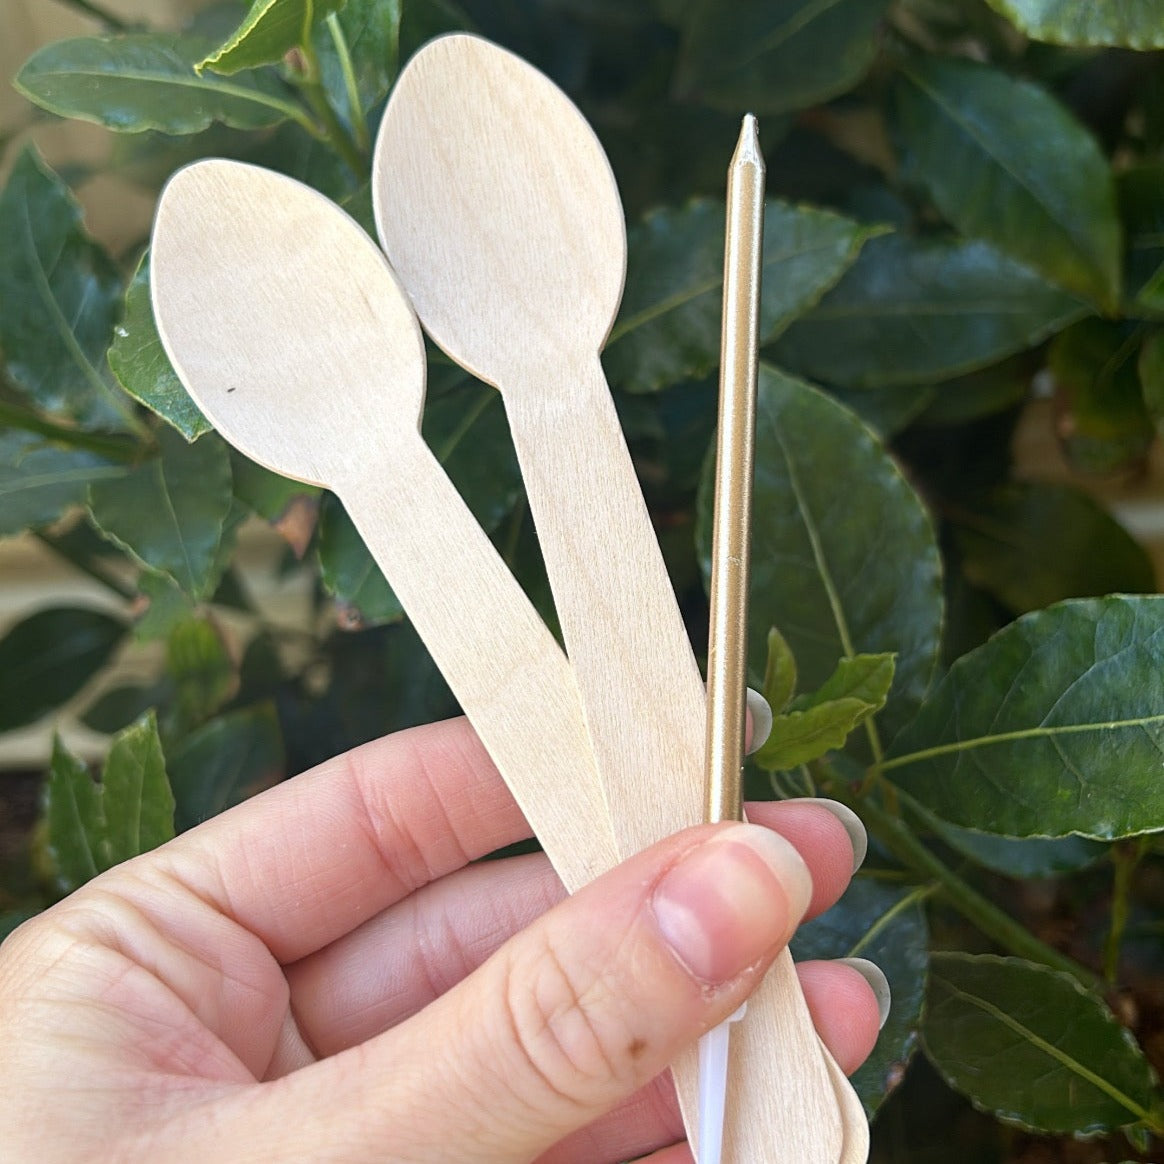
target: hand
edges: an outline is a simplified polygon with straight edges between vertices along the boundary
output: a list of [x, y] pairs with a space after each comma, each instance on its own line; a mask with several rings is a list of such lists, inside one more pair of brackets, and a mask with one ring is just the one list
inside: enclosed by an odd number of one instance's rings
[[[84, 1160], [509, 1162], [614, 1162], [654, 1151], [654, 1164], [690, 1162], [666, 1065], [682, 1048], [739, 1006], [801, 919], [832, 904], [850, 879], [853, 849], [835, 815], [812, 802], [751, 805], [755, 825], [704, 826], [680, 833], [625, 862], [568, 900], [543, 855], [472, 863], [530, 831], [468, 723], [457, 720], [399, 733], [324, 764], [105, 874], [16, 931], [0, 949], [0, 1139], [12, 1164]], [[877, 1003], [862, 974], [841, 963], [802, 965], [802, 985], [819, 1032], [844, 1070], [853, 1070], [872, 1048], [878, 1025]]]

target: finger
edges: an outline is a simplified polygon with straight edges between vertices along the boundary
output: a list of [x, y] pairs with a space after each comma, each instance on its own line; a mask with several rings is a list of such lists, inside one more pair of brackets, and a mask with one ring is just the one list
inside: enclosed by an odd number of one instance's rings
[[264, 1153], [279, 1159], [292, 1135], [299, 1158], [313, 1158], [341, 1137], [351, 1159], [365, 1152], [403, 1160], [455, 1159], [464, 1164], [493, 1164], [536, 1156], [570, 1133], [598, 1118], [659, 1074], [679, 1051], [738, 1007], [788, 940], [812, 897], [809, 872], [793, 846], [770, 830], [745, 823], [689, 829], [631, 858], [549, 912], [511, 941], [469, 978], [407, 1022], [367, 1043], [267, 1085], [263, 1118], [218, 1128], [223, 1134], [265, 1137]]
[[149, 857], [199, 897], [260, 938], [280, 962], [295, 961], [335, 940], [418, 888], [490, 852], [532, 834], [491, 759], [465, 719], [456, 719], [400, 732], [351, 751], [250, 800], [186, 834]]
[[[565, 892], [543, 855], [475, 865], [434, 883], [301, 962], [286, 968], [292, 1007], [301, 1033], [318, 1055], [329, 1055], [364, 1041], [415, 1014], [470, 973], [508, 939], [564, 897]], [[748, 806], [752, 820], [773, 829], [794, 845], [809, 868], [814, 889], [807, 916], [812, 917], [833, 905], [849, 884], [854, 856], [849, 835], [835, 813], [819, 804], [790, 801]]]

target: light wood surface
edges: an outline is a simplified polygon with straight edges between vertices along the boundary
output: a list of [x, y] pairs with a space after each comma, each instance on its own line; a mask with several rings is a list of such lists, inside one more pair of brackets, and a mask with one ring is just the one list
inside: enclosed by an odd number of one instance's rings
[[162, 194], [152, 238], [153, 307], [166, 351], [188, 390], [225, 439], [271, 470], [336, 490], [568, 887], [575, 890], [617, 860], [570, 665], [419, 434], [425, 379], [424, 347], [415, 317], [378, 248], [351, 219], [321, 195], [296, 181], [241, 163], [212, 160], [180, 170]]
[[[473, 36], [454, 35], [431, 42], [413, 58], [399, 79], [383, 119], [373, 167], [373, 197], [382, 244], [430, 335], [452, 358], [502, 392], [620, 853], [629, 854], [702, 818], [705, 697], [701, 680], [597, 356], [617, 310], [625, 262], [625, 230], [614, 177], [593, 133], [564, 94], [522, 60]], [[833, 1080], [816, 1036], [788, 955], [767, 975], [733, 1041], [724, 1160], [741, 1164], [796, 1160], [797, 1164], [836, 1164], [846, 1136]], [[698, 1085], [695, 1047], [673, 1067], [686, 1122], [693, 1133]]]

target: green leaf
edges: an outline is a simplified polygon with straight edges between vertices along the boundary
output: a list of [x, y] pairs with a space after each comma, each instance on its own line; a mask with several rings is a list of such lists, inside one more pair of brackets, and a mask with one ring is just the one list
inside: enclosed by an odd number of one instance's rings
[[53, 522], [72, 506], [84, 503], [90, 482], [121, 478], [128, 470], [126, 464], [111, 461], [89, 451], [52, 442], [36, 434], [13, 429], [0, 432], [0, 538]]
[[106, 866], [100, 852], [104, 834], [104, 818], [101, 789], [90, 776], [85, 765], [65, 748], [58, 736], [54, 739], [49, 775], [45, 789], [44, 814], [48, 852], [54, 863], [59, 887], [65, 892], [70, 892], [94, 877]]
[[874, 712], [884, 706], [894, 678], [895, 661], [892, 653], [862, 654], [840, 659], [832, 675], [814, 692], [800, 696], [792, 704], [793, 710], [805, 710], [821, 706], [836, 700], [853, 699], [868, 705]]
[[788, 771], [830, 752], [842, 748], [851, 732], [884, 705], [893, 679], [894, 665], [892, 654], [858, 655], [840, 660], [834, 673], [816, 692], [798, 697], [784, 713], [776, 715], [765, 744], [751, 757], [758, 767], [773, 771]]
[[283, 773], [284, 761], [282, 739], [277, 716], [271, 703], [229, 713], [212, 720], [182, 740], [174, 749], [170, 758], [171, 780], [177, 807], [175, 817], [177, 830], [184, 831], [221, 812], [276, 780]]
[[[629, 234], [627, 280], [621, 310], [606, 346], [603, 362], [612, 386], [627, 391], [648, 392], [705, 375], [719, 363], [725, 211], [723, 203], [698, 198], [679, 210], [663, 209], [652, 212]], [[764, 343], [774, 338], [790, 321], [814, 304], [844, 273], [874, 230], [829, 212], [772, 201], [765, 205], [763, 269], [764, 289], [759, 330]]]
[[[779, 626], [795, 654], [802, 686], [819, 687], [832, 673], [839, 658], [864, 653], [896, 652], [896, 673], [889, 701], [878, 721], [892, 732], [912, 717], [925, 694], [936, 663], [942, 623], [940, 564], [932, 526], [919, 500], [876, 437], [844, 407], [808, 385], [761, 364], [758, 397], [750, 607], [750, 656], [764, 659], [768, 627]], [[697, 541], [705, 570], [710, 556], [711, 481], [709, 464], [699, 499]]]
[[125, 636], [126, 628], [121, 621], [97, 610], [65, 607], [51, 607], [40, 610], [16, 623], [0, 640], [0, 733], [32, 723], [70, 699], [106, 664]]
[[110, 367], [126, 392], [174, 427], [190, 442], [213, 429], [189, 396], [169, 361], [161, 342], [153, 316], [149, 286], [149, 251], [143, 255], [126, 293], [124, 317], [116, 328], [113, 343], [108, 353]]
[[1137, 359], [1141, 336], [1132, 326], [1094, 318], [1083, 320], [1055, 338], [1048, 355], [1048, 363], [1063, 406], [1058, 424], [1065, 453], [1074, 467], [1084, 472], [1104, 474], [1141, 466], [1156, 433], [1146, 408], [1139, 380]]
[[67, 893], [114, 865], [148, 851], [174, 836], [174, 805], [153, 713], [115, 737], [106, 760], [100, 785], [91, 778], [84, 764], [55, 739], [44, 809], [48, 849], [54, 863], [60, 887]]
[[1050, 484], [1012, 482], [981, 497], [968, 499], [948, 513], [963, 570], [969, 580], [1018, 615], [1069, 598], [1099, 596], [1114, 592], [1155, 592], [1154, 568], [1147, 553], [1108, 512], [1087, 494], [1070, 487]]
[[174, 836], [174, 798], [170, 788], [155, 720], [151, 712], [144, 720], [126, 729], [115, 738], [103, 768], [102, 787], [104, 805], [107, 866], [111, 866], [156, 848]]
[[338, 499], [333, 494], [325, 493], [321, 504], [317, 548], [323, 585], [339, 604], [341, 623], [352, 628], [372, 626], [399, 621], [403, 616], [403, 609], [365, 545], [359, 533]]
[[[1025, 358], [1020, 356], [972, 373], [935, 385], [931, 398], [917, 420], [919, 425], [930, 428], [955, 426], [1016, 408], [1026, 399], [1030, 386], [1030, 371]], [[872, 393], [854, 393], [852, 395], [876, 395]]]
[[104, 734], [112, 734], [127, 726], [156, 705], [161, 694], [159, 687], [128, 684], [109, 689], [101, 694], [80, 716], [81, 722], [94, 731]]
[[176, 709], [179, 723], [186, 729], [208, 720], [232, 696], [238, 685], [237, 669], [220, 632], [210, 619], [203, 617], [193, 617], [178, 623], [169, 634], [166, 647], [166, 671], [174, 684]]
[[105, 354], [111, 339], [120, 299], [120, 278], [104, 251], [82, 230], [81, 209], [65, 185], [28, 148], [17, 158], [0, 201], [0, 340], [7, 362], [7, 374], [43, 411], [75, 419], [85, 425], [115, 427], [121, 423], [106, 369]]
[[216, 437], [206, 437], [191, 445], [170, 428], [163, 426], [156, 433], [161, 453], [118, 480], [98, 482], [90, 487], [89, 506], [94, 520], [103, 533], [151, 569], [163, 573], [194, 599], [206, 598], [219, 578], [217, 557], [232, 502], [231, 466], [225, 444]]
[[680, 94], [735, 113], [748, 108], [761, 115], [805, 108], [850, 89], [866, 74], [878, 51], [877, 30], [890, 0], [699, 0], [688, 7], [675, 85]]
[[[1159, 331], [1148, 337], [1141, 348], [1138, 364], [1138, 373], [1141, 384], [1145, 405], [1158, 431], [1164, 431], [1164, 331]], [[4, 485], [0, 482], [0, 494]]]
[[1112, 597], [1069, 601], [1023, 617], [956, 662], [941, 680], [916, 719], [894, 742], [883, 770], [935, 815], [958, 826], [1011, 837], [1079, 835], [1103, 840], [1164, 829], [1164, 783], [1158, 777], [1164, 737], [1164, 597]]
[[1088, 313], [1086, 305], [982, 241], [936, 241], [893, 235], [869, 241], [848, 273], [820, 304], [791, 326], [774, 348], [775, 359], [796, 372], [840, 386], [864, 388], [947, 379], [996, 362], [1005, 356], [1030, 347]]
[[167, 576], [145, 569], [139, 577], [137, 584], [140, 597], [145, 600], [145, 610], [139, 615], [134, 627], [134, 639], [139, 642], [148, 642], [166, 637], [181, 622], [193, 616], [195, 607], [194, 601]]
[[882, 387], [875, 391], [829, 387], [829, 394], [854, 413], [881, 438], [887, 441], [906, 428], [926, 410], [935, 397], [936, 389], [927, 386], [900, 385], [891, 387]]
[[500, 395], [496, 390], [468, 378], [425, 403], [422, 431], [425, 439], [484, 530], [492, 534], [522, 495], [522, 480]]
[[925, 1052], [950, 1085], [1003, 1121], [1038, 1131], [1084, 1135], [1107, 1131], [1144, 1118], [1153, 1099], [1153, 1071], [1132, 1038], [1098, 997], [1087, 992], [1072, 976], [1018, 959], [939, 952], [932, 957], [923, 1032]]
[[254, 0], [243, 21], [228, 39], [194, 66], [200, 76], [206, 68], [223, 75], [230, 75], [280, 61], [291, 50], [305, 44], [308, 40], [313, 23], [340, 7], [344, 0]]
[[1059, 44], [1085, 46], [1118, 46], [1143, 50], [1164, 47], [1164, 23], [1157, 0], [1005, 0], [987, 0], [992, 6], [1033, 39]]
[[903, 177], [924, 186], [942, 214], [964, 234], [985, 239], [1067, 289], [1091, 298], [1109, 312], [1118, 306], [1121, 277], [1121, 237], [1112, 171], [1095, 138], [1049, 92], [1000, 70], [963, 59], [929, 57], [910, 60], [901, 70], [895, 91], [896, 128], [904, 146]]
[[[368, 111], [387, 95], [398, 72], [402, 0], [345, 0], [336, 17], [350, 57], [357, 94], [362, 110]], [[343, 109], [346, 99], [346, 89], [330, 27], [317, 33], [325, 85], [339, 107]], [[345, 101], [336, 100], [342, 92]]]
[[823, 915], [801, 926], [792, 941], [792, 950], [797, 960], [860, 957], [873, 961], [886, 974], [892, 993], [892, 1007], [872, 1053], [851, 1080], [871, 1118], [885, 1097], [901, 1081], [916, 1044], [923, 1003], [928, 956], [928, 931], [923, 903], [925, 890], [899, 889], [860, 877], [854, 880], [840, 901]]
[[154, 130], [173, 135], [197, 133], [217, 121], [238, 129], [259, 129], [290, 119], [308, 125], [308, 118], [276, 76], [262, 70], [229, 79], [196, 73], [194, 66], [214, 46], [205, 39], [154, 34], [131, 34], [126, 36], [82, 38], [53, 42], [31, 56], [17, 76], [14, 85], [28, 100], [60, 116], [92, 121], [122, 133]]
[[944, 842], [982, 866], [1010, 877], [1025, 879], [1054, 877], [1076, 872], [1094, 865], [1108, 853], [1109, 845], [1076, 836], [1050, 839], [1018, 839], [995, 836], [957, 827], [935, 820], [935, 830]]
[[778, 629], [774, 626], [768, 630], [767, 643], [768, 652], [762, 692], [774, 714], [779, 714], [796, 694], [798, 676], [795, 655]]
[[304, 556], [317, 525], [321, 491], [318, 487], [283, 477], [253, 462], [232, 448], [230, 452], [235, 499], [245, 508], [270, 522], [288, 543], [299, 558]]
[[843, 698], [815, 705], [805, 710], [792, 711], [774, 717], [773, 725], [765, 743], [750, 759], [760, 768], [771, 771], [788, 771], [844, 746], [850, 734], [876, 710], [874, 706], [856, 698]]
[[1144, 163], [1131, 166], [1117, 175], [1117, 191], [1126, 244], [1126, 277], [1125, 294], [1128, 299], [1152, 311], [1164, 311], [1164, 297], [1159, 284], [1164, 275], [1164, 163]]

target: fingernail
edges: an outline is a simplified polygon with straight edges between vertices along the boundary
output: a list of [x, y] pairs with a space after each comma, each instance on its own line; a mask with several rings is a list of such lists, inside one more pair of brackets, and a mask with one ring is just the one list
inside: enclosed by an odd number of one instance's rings
[[854, 969], [865, 978], [875, 995], [879, 1014], [879, 1029], [884, 1027], [891, 1009], [891, 989], [884, 973], [874, 962], [863, 958], [844, 958], [837, 961]]
[[652, 906], [661, 934], [676, 955], [698, 979], [713, 985], [727, 982], [785, 944], [808, 907], [812, 892], [811, 877], [800, 855], [792, 845], [770, 829], [747, 824], [734, 824], [688, 852], [663, 878], [654, 891]]
[[752, 726], [752, 731], [749, 745], [747, 749], [747, 754], [753, 754], [765, 743], [771, 731], [773, 723], [773, 710], [763, 695], [754, 689], [746, 688], [746, 705], [751, 714]]
[[856, 873], [866, 858], [868, 847], [868, 836], [864, 825], [855, 812], [847, 806], [831, 798], [797, 798], [798, 803], [816, 804], [830, 811], [840, 822], [848, 833], [853, 851], [853, 863], [852, 872]]

